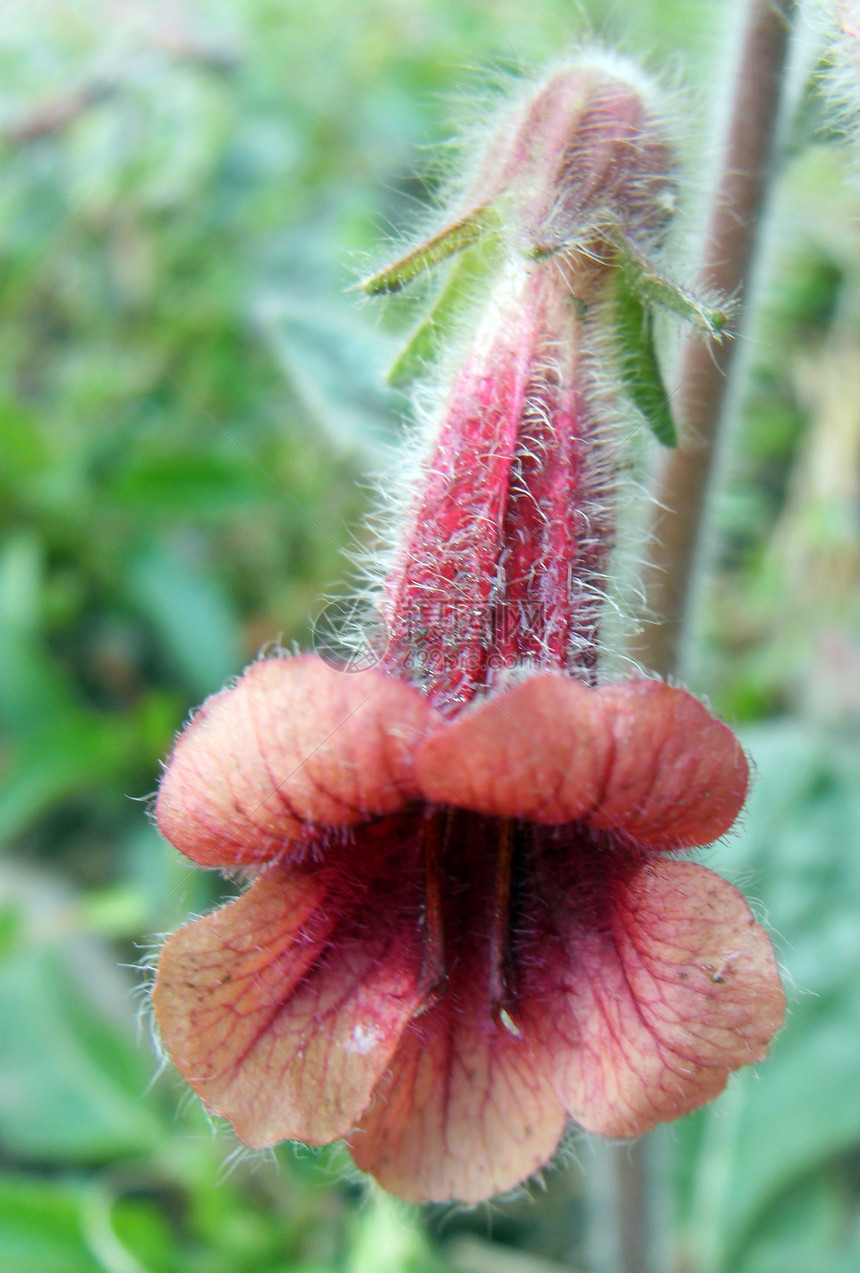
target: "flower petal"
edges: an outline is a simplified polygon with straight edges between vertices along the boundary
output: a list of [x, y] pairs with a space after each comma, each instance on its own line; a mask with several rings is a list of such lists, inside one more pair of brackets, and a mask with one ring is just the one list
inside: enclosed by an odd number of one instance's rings
[[409, 914], [376, 916], [364, 927], [351, 922], [329, 898], [323, 872], [302, 872], [276, 863], [245, 894], [216, 913], [181, 928], [168, 939], [160, 959], [154, 997], [158, 1025], [175, 1064], [211, 1111], [229, 1118], [243, 1142], [257, 1148], [290, 1137], [319, 1145], [344, 1134], [362, 1111], [422, 996], [417, 988], [421, 956], [417, 923]]
[[418, 1017], [405, 1033], [388, 1074], [379, 1082], [374, 1099], [347, 1142], [355, 1162], [395, 1195], [414, 1202], [456, 1200], [474, 1204], [517, 1185], [547, 1162], [556, 1149], [567, 1119], [562, 1104], [537, 1069], [529, 1044], [491, 1021], [487, 1004], [454, 1004], [449, 994], [435, 1007]]
[[416, 791], [411, 761], [417, 742], [439, 718], [417, 690], [374, 671], [347, 675], [313, 656], [271, 658], [252, 665], [235, 685], [207, 701], [180, 736], [161, 784], [155, 812], [161, 832], [180, 850], [204, 866], [237, 865], [271, 860], [293, 841], [310, 838], [312, 826], [347, 827], [400, 808]]
[[762, 1059], [784, 1016], [784, 996], [769, 938], [754, 919], [739, 890], [703, 867], [690, 862], [661, 862], [641, 868], [627, 882], [615, 882], [608, 927], [571, 946], [567, 969], [556, 971], [558, 995], [546, 998], [539, 1010], [548, 1043], [547, 1057], [556, 1090], [572, 1115], [588, 1130], [610, 1136], [631, 1137], [698, 1107], [722, 1092], [731, 1071]]
[[416, 753], [415, 770], [422, 790], [428, 799], [493, 816], [512, 817], [548, 824], [573, 821], [592, 807], [604, 780], [611, 742], [609, 730], [597, 708], [596, 692], [573, 679], [556, 673], [541, 673], [480, 703], [431, 736]]
[[730, 828], [744, 803], [748, 784], [748, 763], [739, 743], [729, 728], [712, 717], [701, 702], [686, 692], [653, 680], [601, 687], [594, 693], [615, 745], [607, 782], [597, 807], [586, 817], [591, 826], [623, 830], [640, 843], [662, 849], [678, 849], [708, 844]]

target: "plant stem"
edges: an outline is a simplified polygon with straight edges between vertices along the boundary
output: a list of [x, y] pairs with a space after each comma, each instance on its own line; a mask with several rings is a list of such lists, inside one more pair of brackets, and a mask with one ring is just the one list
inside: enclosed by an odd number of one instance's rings
[[[716, 345], [694, 333], [684, 344], [678, 365], [676, 410], [681, 422], [681, 444], [664, 456], [655, 484], [656, 509], [645, 581], [650, 620], [635, 653], [644, 666], [664, 676], [677, 672], [702, 537], [701, 532], [730, 378], [738, 344], [733, 338]], [[735, 79], [734, 98], [723, 150], [722, 170], [712, 203], [699, 286], [704, 293], [712, 289], [737, 299], [738, 309], [733, 323], [735, 336], [746, 293], [769, 181], [780, 101], [780, 89], [787, 56], [794, 0], [750, 0]]]
[[[678, 671], [713, 468], [737, 347], [736, 339], [715, 344], [696, 333], [686, 340], [679, 359], [677, 409], [681, 424], [681, 445], [665, 454], [654, 488], [656, 510], [644, 583], [650, 621], [635, 653], [644, 666], [666, 677]], [[746, 294], [769, 182], [794, 5], [793, 0], [750, 0], [741, 41], [720, 177], [712, 201], [699, 286], [700, 295], [712, 291], [736, 298], [735, 333]], [[645, 1138], [633, 1144], [610, 1149], [610, 1171], [615, 1202], [616, 1241], [614, 1262], [618, 1273], [655, 1273], [664, 1266], [664, 1253], [657, 1249], [662, 1219], [662, 1185], [653, 1169], [654, 1140]]]

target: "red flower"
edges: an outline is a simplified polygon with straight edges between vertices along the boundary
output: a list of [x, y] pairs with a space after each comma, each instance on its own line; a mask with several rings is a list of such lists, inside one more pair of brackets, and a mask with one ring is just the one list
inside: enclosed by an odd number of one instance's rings
[[721, 1091], [731, 1070], [762, 1058], [783, 1016], [783, 995], [769, 942], [736, 889], [700, 865], [676, 859], [676, 851], [709, 842], [729, 829], [745, 798], [748, 765], [736, 738], [690, 695], [651, 680], [593, 689], [557, 671], [531, 673], [446, 720], [418, 690], [378, 670], [347, 676], [312, 656], [263, 660], [201, 709], [178, 741], [157, 799], [158, 826], [177, 847], [203, 866], [252, 868], [257, 874], [248, 891], [219, 911], [180, 928], [163, 947], [155, 990], [157, 1020], [173, 1060], [212, 1112], [228, 1117], [245, 1143], [261, 1147], [289, 1137], [318, 1145], [345, 1136], [356, 1163], [403, 1198], [478, 1201], [516, 1184], [550, 1159], [570, 1114], [582, 1127], [611, 1136], [632, 1136], [695, 1108]]
[[[769, 941], [734, 887], [675, 853], [711, 841], [730, 828], [745, 798], [748, 765], [734, 736], [687, 693], [650, 680], [607, 685], [606, 655], [623, 658], [623, 641], [607, 616], [624, 592], [615, 554], [628, 499], [618, 500], [620, 426], [631, 413], [617, 369], [631, 363], [623, 332], [649, 328], [644, 299], [631, 306], [631, 278], [647, 298], [684, 299], [653, 265], [667, 220], [673, 183], [668, 140], [637, 80], [582, 62], [550, 76], [500, 120], [472, 185], [471, 210], [443, 232], [449, 251], [492, 226], [503, 261], [429, 428], [384, 577], [378, 578], [368, 644], [380, 662], [376, 670], [348, 676], [312, 656], [264, 660], [203, 707], [180, 739], [161, 785], [156, 814], [165, 836], [202, 866], [249, 869], [257, 878], [226, 908], [177, 930], [163, 948], [155, 990], [157, 1020], [173, 1060], [210, 1109], [227, 1117], [250, 1146], [294, 1138], [318, 1145], [345, 1136], [356, 1163], [406, 1198], [478, 1201], [520, 1182], [552, 1156], [569, 1114], [590, 1131], [629, 1137], [696, 1107], [721, 1091], [731, 1070], [762, 1057], [783, 1016], [783, 995]], [[394, 289], [442, 252], [438, 236], [377, 278], [376, 290]]]

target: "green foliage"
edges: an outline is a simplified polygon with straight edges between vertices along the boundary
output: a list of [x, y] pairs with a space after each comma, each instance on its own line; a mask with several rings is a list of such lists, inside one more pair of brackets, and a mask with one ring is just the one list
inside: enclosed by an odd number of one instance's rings
[[719, 850], [717, 866], [756, 899], [770, 924], [788, 984], [789, 1019], [764, 1066], [735, 1075], [724, 1098], [678, 1125], [673, 1153], [684, 1228], [695, 1266], [709, 1273], [753, 1273], [772, 1268], [838, 1270], [860, 1258], [857, 1177], [847, 1166], [860, 1140], [860, 1091], [856, 1079], [857, 1023], [860, 1018], [860, 988], [855, 974], [860, 948], [856, 917], [860, 900], [860, 861], [853, 850], [860, 825], [860, 737], [839, 737], [805, 723], [781, 721], [750, 728], [743, 739], [757, 762], [758, 774], [743, 830]]
[[615, 322], [618, 350], [624, 382], [632, 400], [658, 441], [665, 447], [674, 447], [677, 443], [677, 433], [654, 345], [653, 317], [635, 288], [628, 285], [622, 273], [617, 281], [616, 315]]

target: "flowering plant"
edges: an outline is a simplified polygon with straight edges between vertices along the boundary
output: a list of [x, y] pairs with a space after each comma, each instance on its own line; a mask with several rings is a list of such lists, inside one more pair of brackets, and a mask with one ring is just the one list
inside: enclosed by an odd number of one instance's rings
[[[516, 1184], [551, 1158], [569, 1118], [605, 1136], [633, 1136], [712, 1099], [736, 1067], [761, 1059], [782, 1018], [784, 999], [769, 941], [735, 888], [677, 853], [727, 832], [746, 798], [748, 764], [734, 736], [687, 692], [650, 679], [611, 680], [622, 637], [606, 633], [623, 519], [617, 495], [621, 420], [661, 398], [650, 324], [654, 305], [669, 306], [718, 336], [726, 315], [713, 298], [694, 296], [665, 273], [659, 259], [674, 199], [672, 147], [652, 86], [626, 64], [591, 53], [562, 66], [522, 95], [493, 129], [455, 215], [437, 235], [370, 281], [369, 291], [394, 290], [444, 257], [491, 238], [495, 270], [451, 374], [374, 599], [378, 618], [368, 637], [378, 665], [351, 675], [315, 656], [265, 658], [202, 708], [179, 739], [161, 785], [156, 814], [163, 833], [198, 864], [249, 872], [251, 887], [222, 910], [178, 929], [163, 948], [155, 989], [156, 1015], [168, 1052], [210, 1109], [229, 1118], [246, 1144], [346, 1139], [357, 1164], [404, 1198], [480, 1200]], [[654, 430], [671, 440], [665, 413]]]

